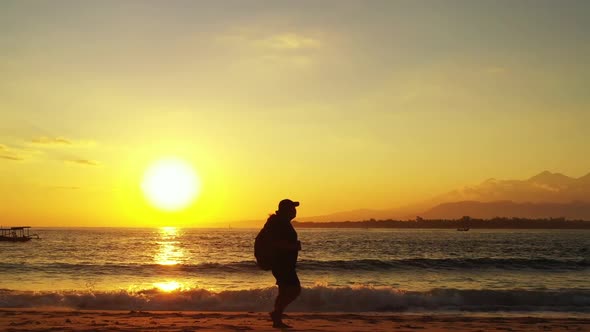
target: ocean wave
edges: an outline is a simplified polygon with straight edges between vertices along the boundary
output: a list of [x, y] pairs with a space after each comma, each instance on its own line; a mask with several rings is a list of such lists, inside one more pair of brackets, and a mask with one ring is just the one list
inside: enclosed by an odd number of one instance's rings
[[[574, 271], [590, 270], [590, 261], [586, 259], [578, 260], [530, 259], [511, 258], [507, 259], [491, 258], [458, 259], [445, 258], [441, 259], [414, 259], [380, 260], [374, 259], [352, 260], [331, 260], [327, 261], [309, 260], [300, 260], [297, 265], [299, 270], [314, 271], [358, 271], [419, 270], [423, 269], [440, 270], [489, 269], [513, 270]], [[215, 272], [247, 272], [260, 271], [253, 260], [249, 261], [227, 262], [223, 263], [207, 262], [196, 264], [161, 265], [157, 264], [127, 264], [61, 263], [25, 263], [21, 264], [7, 263], [0, 263], [0, 270], [27, 272], [74, 272], [100, 274], [110, 274], [127, 273], [137, 275], [143, 274], [148, 275], [163, 271], [174, 271], [187, 273], [208, 271]]]
[[[378, 287], [345, 287], [341, 288], [321, 286], [304, 288], [299, 299], [290, 306], [290, 310], [305, 312], [362, 312], [441, 311], [466, 311], [479, 312], [502, 311], [544, 311], [589, 313], [590, 309], [590, 291], [576, 290], [546, 291], [512, 290], [479, 290], [435, 289], [423, 292], [398, 290], [393, 288]], [[62, 307], [76, 309], [109, 310], [180, 310], [203, 311], [265, 311], [270, 309], [276, 295], [276, 288], [262, 288], [258, 289], [222, 291], [216, 292], [204, 289], [193, 289], [164, 292], [157, 289], [150, 289], [135, 291], [74, 291], [44, 292], [0, 290], [0, 307], [20, 308], [43, 307]]]
[[489, 268], [513, 270], [527, 269], [546, 270], [571, 270], [575, 271], [587, 269], [590, 269], [590, 261], [585, 259], [577, 260], [533, 259], [509, 258], [444, 258], [440, 259], [418, 258], [416, 259], [382, 260], [374, 260], [370, 259], [345, 261], [347, 260], [327, 261], [308, 261], [304, 260], [297, 264], [303, 268], [338, 269], [345, 269], [378, 270], [418, 268], [431, 269], [446, 269], [450, 270], [461, 269], [484, 269]]

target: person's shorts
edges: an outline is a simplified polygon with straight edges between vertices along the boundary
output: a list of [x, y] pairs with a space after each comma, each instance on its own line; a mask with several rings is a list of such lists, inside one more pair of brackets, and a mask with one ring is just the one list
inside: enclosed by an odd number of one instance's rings
[[295, 269], [276, 269], [272, 268], [272, 273], [276, 280], [276, 284], [280, 287], [281, 286], [300, 286], [300, 282]]

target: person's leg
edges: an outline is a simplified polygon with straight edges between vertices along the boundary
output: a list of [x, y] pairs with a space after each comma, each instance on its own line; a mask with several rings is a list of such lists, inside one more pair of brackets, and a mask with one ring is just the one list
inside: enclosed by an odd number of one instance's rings
[[281, 271], [279, 279], [277, 277], [277, 283], [279, 287], [279, 293], [275, 302], [275, 313], [280, 313], [282, 317], [282, 313], [286, 307], [298, 297], [301, 291], [300, 282], [295, 269], [290, 269]]
[[270, 313], [271, 318], [273, 321], [273, 327], [290, 327], [283, 323], [282, 320], [283, 313], [286, 307], [298, 297], [301, 291], [300, 283], [297, 275], [295, 269], [273, 269], [273, 275], [275, 276], [279, 290], [276, 300], [275, 299], [274, 311]]
[[297, 298], [301, 291], [301, 287], [298, 285], [279, 285], [279, 293], [275, 301], [274, 311], [270, 313], [271, 318], [273, 322], [273, 327], [284, 328], [289, 328], [290, 326], [286, 324], [282, 321], [283, 314], [286, 307]]
[[274, 312], [278, 317], [281, 317], [286, 307], [296, 299], [300, 295], [301, 289], [300, 285], [279, 285], [279, 293], [275, 301]]

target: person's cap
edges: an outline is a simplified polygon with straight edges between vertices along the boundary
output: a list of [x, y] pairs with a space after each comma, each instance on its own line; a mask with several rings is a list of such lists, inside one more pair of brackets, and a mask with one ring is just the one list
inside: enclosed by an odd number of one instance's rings
[[279, 202], [279, 210], [284, 210], [289, 208], [293, 208], [299, 206], [300, 204], [299, 202], [293, 201], [289, 199], [285, 199]]

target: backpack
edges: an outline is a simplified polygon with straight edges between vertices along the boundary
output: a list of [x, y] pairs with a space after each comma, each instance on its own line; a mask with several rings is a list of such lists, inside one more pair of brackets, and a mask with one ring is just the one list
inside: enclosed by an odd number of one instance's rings
[[272, 269], [272, 265], [274, 258], [274, 251], [271, 244], [270, 239], [271, 234], [269, 234], [268, 229], [265, 227], [260, 230], [260, 231], [256, 237], [254, 245], [254, 253], [256, 260], [257, 266], [263, 270], [267, 271]]

